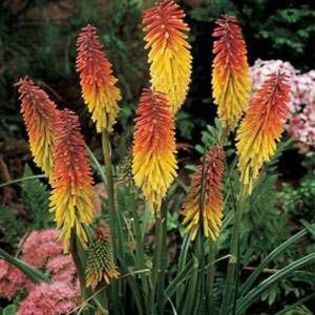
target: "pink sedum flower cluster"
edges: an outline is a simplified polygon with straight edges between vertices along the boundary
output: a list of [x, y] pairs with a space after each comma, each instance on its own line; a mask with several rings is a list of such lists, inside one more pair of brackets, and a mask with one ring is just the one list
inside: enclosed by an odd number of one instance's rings
[[51, 315], [64, 314], [74, 309], [78, 303], [79, 299], [79, 285], [75, 270], [75, 268], [71, 255], [63, 255], [63, 248], [57, 231], [53, 229], [39, 231], [33, 231], [26, 239], [22, 246], [20, 258], [27, 263], [50, 273], [51, 277], [50, 283], [33, 284], [20, 270], [3, 260], [0, 260], [0, 295], [11, 301], [18, 293], [25, 292], [27, 293], [26, 297], [21, 301], [17, 314], [22, 315], [32, 314], [35, 315]]
[[9, 300], [13, 299], [13, 297], [19, 293], [32, 287], [32, 282], [17, 268], [10, 264], [4, 260], [0, 260], [0, 296], [2, 296]]
[[25, 315], [29, 314], [36, 315], [50, 315], [65, 314], [70, 312], [76, 307], [76, 303], [78, 299], [78, 296], [69, 283], [55, 281], [51, 283], [43, 283], [35, 286], [33, 290], [30, 291], [26, 299], [23, 300], [16, 315]]
[[299, 148], [301, 153], [309, 155], [313, 154], [315, 149], [315, 70], [312, 70], [306, 73], [301, 74], [300, 71], [295, 69], [290, 63], [279, 60], [262, 61], [259, 58], [251, 68], [251, 76], [253, 84], [253, 91], [257, 90], [262, 84], [268, 75], [278, 70], [285, 72], [290, 77], [291, 90], [290, 113], [287, 120], [286, 127], [287, 131], [294, 141], [295, 145]]
[[58, 240], [58, 233], [53, 229], [48, 229], [41, 231], [33, 231], [27, 238], [22, 246], [22, 259], [26, 262], [38, 268], [44, 268], [49, 259], [62, 255], [63, 251], [62, 244]]
[[72, 257], [69, 255], [60, 255], [55, 257], [50, 260], [49, 261], [46, 266], [46, 269], [50, 271], [52, 275], [52, 278], [56, 281], [61, 281], [65, 282], [70, 283], [75, 279], [76, 273], [75, 267], [73, 263]]

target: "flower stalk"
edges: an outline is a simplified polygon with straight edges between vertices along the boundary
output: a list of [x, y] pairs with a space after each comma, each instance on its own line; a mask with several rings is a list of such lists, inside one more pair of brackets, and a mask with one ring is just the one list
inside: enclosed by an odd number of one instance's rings
[[49, 277], [34, 267], [15, 257], [11, 255], [4, 250], [0, 248], [0, 257], [2, 256], [7, 262], [13, 265], [23, 272], [30, 280], [36, 283], [44, 282], [48, 282], [49, 281]]
[[160, 212], [157, 211], [155, 212], [156, 216], [155, 220], [156, 224], [156, 247], [154, 253], [154, 257], [152, 271], [152, 284], [150, 300], [151, 302], [151, 310], [150, 314], [162, 314], [164, 310], [160, 308], [163, 307], [162, 299], [163, 300], [165, 272], [167, 260], [166, 257], [166, 243], [167, 221], [167, 210], [164, 204]]
[[[86, 285], [85, 273], [84, 269], [85, 270], [84, 266], [85, 266], [86, 255], [84, 251], [76, 234], [74, 229], [73, 228], [71, 232], [70, 243], [70, 250], [72, 258], [78, 274], [78, 279], [79, 279], [81, 295], [82, 303], [83, 303], [91, 297], [93, 293]], [[93, 314], [91, 308], [87, 305], [83, 310], [83, 314], [86, 315], [91, 315]]]
[[220, 312], [220, 315], [227, 315], [232, 302], [234, 306], [235, 301], [232, 300], [236, 295], [235, 289], [237, 280], [237, 267], [239, 263], [239, 235], [242, 215], [247, 199], [247, 195], [243, 184], [240, 192], [238, 205], [235, 211], [230, 249], [231, 256], [228, 263], [226, 282], [223, 301]]
[[102, 146], [104, 162], [105, 166], [105, 170], [107, 181], [108, 204], [109, 215], [110, 221], [111, 236], [113, 245], [114, 252], [116, 255], [119, 248], [119, 242], [117, 238], [116, 227], [116, 213], [115, 198], [114, 185], [112, 167], [111, 154], [111, 150], [109, 137], [109, 133], [105, 130], [103, 130], [102, 135]]
[[214, 302], [213, 295], [214, 285], [215, 269], [216, 265], [215, 264], [216, 250], [216, 246], [214, 241], [210, 239], [209, 240], [209, 256], [208, 260], [209, 266], [207, 272], [207, 282], [208, 286], [207, 299], [207, 304], [209, 309], [214, 309]]
[[202, 163], [201, 180], [201, 186], [199, 200], [199, 233], [197, 243], [198, 252], [199, 256], [200, 264], [200, 301], [199, 305], [200, 309], [199, 310], [201, 314], [203, 314], [205, 309], [205, 302], [206, 298], [205, 293], [205, 262], [204, 255], [205, 257], [204, 238], [204, 213], [205, 191], [205, 170], [206, 154], [205, 156], [204, 154]]
[[72, 229], [71, 234], [70, 243], [70, 247], [71, 255], [77, 271], [80, 284], [81, 296], [82, 300], [84, 301], [89, 295], [87, 291], [85, 278], [84, 271], [82, 263], [80, 256], [82, 256], [82, 251], [80, 255], [79, 251], [79, 247], [77, 243], [77, 238], [74, 229]]

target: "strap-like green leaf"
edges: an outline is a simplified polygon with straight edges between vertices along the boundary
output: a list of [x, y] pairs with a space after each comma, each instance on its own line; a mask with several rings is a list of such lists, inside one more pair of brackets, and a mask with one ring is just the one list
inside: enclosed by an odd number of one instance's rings
[[270, 254], [265, 257], [263, 261], [259, 264], [253, 273], [250, 275], [242, 286], [240, 292], [240, 296], [244, 296], [251, 288], [255, 281], [258, 277], [268, 265], [268, 264], [281, 254], [293, 244], [302, 238], [306, 235], [307, 235], [307, 229], [303, 229], [297, 233], [274, 249]]
[[275, 284], [291, 275], [300, 268], [302, 268], [315, 261], [315, 253], [312, 253], [299, 259], [293, 262], [261, 282], [259, 285], [252, 290], [245, 296], [239, 299], [237, 303], [236, 314], [242, 314], [246, 311], [248, 307], [252, 305], [264, 292]]

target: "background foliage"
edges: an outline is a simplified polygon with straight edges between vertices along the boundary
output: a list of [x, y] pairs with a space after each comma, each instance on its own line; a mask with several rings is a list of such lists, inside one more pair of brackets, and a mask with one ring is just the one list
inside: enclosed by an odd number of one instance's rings
[[[0, 5], [0, 138], [1, 182], [7, 180], [37, 171], [31, 161], [25, 142], [26, 136], [21, 121], [16, 93], [13, 85], [20, 76], [29, 75], [48, 91], [55, 102], [60, 105], [70, 107], [80, 114], [86, 138], [91, 146], [100, 149], [81, 99], [78, 78], [75, 72], [75, 41], [78, 30], [87, 23], [95, 24], [100, 31], [100, 38], [119, 78], [119, 82], [123, 95], [122, 109], [116, 131], [114, 158], [120, 162], [128, 151], [132, 132], [132, 121], [143, 83], [148, 80], [148, 69], [146, 65], [142, 30], [140, 21], [143, 8], [151, 5], [154, 0], [76, 0], [61, 1], [51, 0], [29, 0], [17, 1], [3, 0]], [[310, 0], [286, 0], [282, 1], [264, 0], [180, 0], [184, 6], [191, 29], [191, 38], [194, 71], [188, 99], [177, 117], [177, 129], [181, 164], [196, 162], [205, 145], [211, 144], [220, 126], [216, 123], [216, 130], [208, 124], [214, 125], [215, 108], [212, 104], [210, 82], [211, 52], [212, 40], [211, 35], [214, 19], [221, 13], [232, 13], [239, 17], [248, 46], [250, 65], [257, 59], [282, 59], [290, 62], [297, 68], [307, 72], [314, 66], [315, 55], [314, 36], [315, 2]], [[274, 175], [260, 183], [242, 222], [241, 251], [244, 265], [253, 267], [274, 248], [307, 223], [314, 221], [314, 201], [315, 197], [314, 174], [314, 157], [303, 158], [290, 148], [276, 158], [280, 167], [275, 168], [275, 164], [269, 165], [266, 171]], [[31, 229], [47, 228], [51, 223], [48, 211], [48, 189], [38, 180], [23, 183], [7, 200], [0, 206], [1, 215], [0, 220], [1, 245], [15, 247], [22, 236]], [[263, 296], [261, 308], [273, 315], [287, 300], [292, 301], [304, 295], [314, 287], [314, 271], [311, 267], [306, 274], [300, 274], [267, 291]], [[174, 231], [179, 219], [176, 211], [181, 203], [188, 180], [188, 170], [184, 170], [169, 195], [171, 214], [168, 230], [173, 242], [170, 246], [176, 255], [176, 238], [181, 238]], [[315, 251], [309, 237], [302, 242], [271, 262], [274, 269], [280, 268], [301, 255]], [[219, 253], [225, 254], [230, 230], [226, 229], [218, 246]], [[309, 303], [291, 314], [312, 314], [313, 304]], [[232, 173], [226, 182], [238, 190], [237, 173]], [[124, 197], [125, 193], [121, 191], [118, 202], [121, 209], [127, 209], [128, 201]], [[223, 283], [219, 278], [216, 284], [217, 293], [222, 291]], [[233, 197], [227, 200], [229, 209], [233, 208]], [[22, 166], [29, 161], [31, 168]], [[250, 270], [242, 270], [245, 277]], [[229, 153], [231, 159], [234, 154], [232, 149]], [[292, 161], [296, 167], [291, 169]]]

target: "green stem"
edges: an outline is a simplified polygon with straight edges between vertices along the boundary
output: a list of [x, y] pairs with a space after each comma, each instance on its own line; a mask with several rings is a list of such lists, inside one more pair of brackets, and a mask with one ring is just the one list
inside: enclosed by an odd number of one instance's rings
[[44, 274], [34, 267], [15, 257], [11, 255], [4, 250], [0, 248], [0, 256], [1, 256], [9, 263], [13, 265], [19, 269], [21, 271], [32, 281], [36, 283], [44, 282], [48, 282], [49, 280], [48, 276]]
[[[136, 250], [137, 264], [139, 269], [146, 269], [144, 248], [143, 247], [144, 241], [142, 238], [141, 224], [138, 212], [136, 199], [136, 195], [131, 192], [130, 187], [129, 188], [129, 194], [131, 197], [131, 207], [134, 220], [135, 231], [135, 235], [137, 246]], [[141, 275], [141, 280], [143, 289], [146, 295], [149, 291], [147, 277], [147, 275]], [[147, 300], [148, 299], [145, 299], [146, 303], [146, 308], [149, 309], [149, 304]]]
[[[179, 259], [177, 274], [178, 275], [185, 270], [185, 269], [187, 265], [187, 259], [188, 251], [190, 247], [190, 234], [186, 234], [183, 240], [180, 254]], [[183, 304], [185, 297], [185, 293], [186, 285], [182, 284], [176, 288], [176, 309], [180, 309], [183, 305]]]
[[35, 175], [24, 177], [17, 179], [11, 180], [4, 183], [0, 184], [0, 188], [1, 188], [18, 183], [29, 180], [41, 178], [45, 178], [47, 177], [43, 174], [39, 175]]
[[237, 294], [234, 291], [237, 278], [237, 268], [239, 257], [239, 235], [241, 219], [242, 214], [243, 210], [246, 200], [246, 194], [243, 186], [242, 185], [238, 206], [234, 214], [234, 221], [230, 248], [231, 258], [229, 259], [228, 266], [226, 282], [223, 301], [220, 312], [220, 315], [224, 315], [228, 314], [228, 310], [233, 302], [234, 305], [233, 297]]
[[157, 290], [158, 296], [157, 294], [158, 308], [158, 314], [164, 314], [163, 305], [164, 307], [164, 302], [165, 294], [164, 296], [165, 284], [165, 277], [167, 265], [167, 250], [166, 245], [167, 231], [167, 209], [165, 205], [163, 205], [163, 207], [161, 211], [162, 213], [162, 230], [161, 251], [161, 256], [160, 258], [161, 262], [160, 273], [158, 279]]
[[116, 212], [115, 207], [114, 186], [112, 169], [111, 156], [111, 151], [110, 146], [109, 135], [108, 133], [105, 129], [102, 133], [102, 147], [105, 166], [105, 170], [107, 179], [107, 189], [109, 209], [110, 225], [111, 231], [111, 235], [113, 242], [113, 246], [114, 252], [117, 258], [117, 251], [119, 244], [116, 235]]
[[216, 250], [216, 246], [215, 242], [210, 239], [209, 240], [209, 264], [207, 277], [208, 289], [208, 309], [213, 310], [214, 310], [214, 303], [213, 296], [214, 284], [215, 270], [216, 266], [215, 264]]
[[199, 267], [198, 271], [199, 277], [199, 294], [196, 295], [200, 298], [199, 299], [195, 306], [195, 314], [205, 314], [205, 303], [206, 299], [205, 290], [205, 262], [204, 255], [205, 257], [204, 244], [204, 239], [203, 235], [201, 231], [199, 231], [199, 233], [198, 238], [196, 243], [197, 251], [196, 249], [198, 259], [199, 261]]
[[[154, 253], [154, 257], [152, 271], [152, 286], [151, 290], [150, 299], [151, 315], [156, 314], [157, 308], [159, 304], [163, 305], [162, 301], [157, 298], [164, 298], [163, 295], [164, 294], [163, 289], [164, 277], [166, 261], [165, 253], [166, 233], [166, 228], [167, 212], [166, 208], [163, 204], [161, 211], [156, 211], [156, 245]], [[158, 314], [162, 314], [161, 309]]]
[[[81, 297], [83, 303], [86, 299], [88, 299], [91, 294], [90, 290], [86, 287], [85, 274], [82, 262], [82, 253], [80, 253], [80, 246], [78, 246], [77, 238], [74, 230], [72, 228], [71, 232], [70, 245], [70, 249], [73, 260], [75, 266], [77, 271], [80, 284], [81, 296]], [[85, 307], [83, 311], [85, 315], [86, 315], [90, 314], [90, 310], [86, 308]]]
[[89, 155], [90, 159], [92, 162], [92, 166], [94, 166], [95, 172], [96, 170], [99, 174], [106, 188], [107, 186], [107, 181], [106, 176], [102, 168], [102, 167], [98, 161], [95, 155], [94, 154], [86, 144], [86, 148]]
[[104, 280], [100, 282], [97, 287], [94, 291], [93, 295], [95, 295], [95, 297], [93, 299], [98, 308], [98, 314], [103, 315], [108, 315], [108, 303], [106, 294], [106, 290], [107, 286]]
[[198, 301], [197, 290], [198, 292], [198, 275], [199, 271], [198, 271], [200, 267], [198, 259], [194, 258], [193, 259], [193, 268], [192, 275], [190, 278], [189, 284], [187, 288], [187, 292], [184, 303], [181, 307], [179, 314], [188, 315], [189, 315], [193, 314], [193, 310], [195, 306]]
[[218, 143], [219, 145], [223, 147], [226, 141], [230, 131], [229, 130], [226, 126], [225, 128], [223, 128], [219, 136]]
[[[200, 292], [199, 296], [200, 300], [196, 305], [197, 313], [203, 314], [205, 309], [205, 303], [206, 299], [205, 290], [205, 262], [204, 255], [205, 257], [204, 242], [204, 211], [205, 189], [205, 162], [206, 152], [203, 157], [202, 167], [201, 188], [199, 199], [199, 233], [197, 243], [197, 248], [198, 258], [200, 262], [200, 271], [199, 275], [200, 281]], [[200, 312], [197, 312], [199, 308]]]

